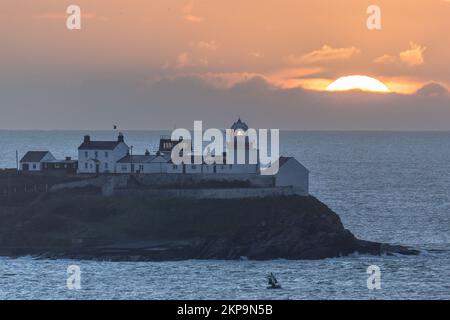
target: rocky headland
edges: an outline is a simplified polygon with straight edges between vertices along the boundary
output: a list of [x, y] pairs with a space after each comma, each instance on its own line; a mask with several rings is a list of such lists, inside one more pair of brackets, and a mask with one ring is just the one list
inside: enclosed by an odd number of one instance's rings
[[344, 227], [338, 215], [315, 197], [285, 196], [249, 199], [205, 200], [183, 199], [159, 199], [135, 195], [105, 197], [94, 187], [47, 192], [23, 206], [0, 206], [0, 255], [12, 256], [31, 255], [43, 258], [62, 258], [134, 261], [200, 259], [238, 259], [245, 258], [257, 260], [284, 259], [319, 259], [343, 256], [355, 253], [376, 255], [387, 254], [419, 254], [416, 250], [405, 247], [360, 240]]

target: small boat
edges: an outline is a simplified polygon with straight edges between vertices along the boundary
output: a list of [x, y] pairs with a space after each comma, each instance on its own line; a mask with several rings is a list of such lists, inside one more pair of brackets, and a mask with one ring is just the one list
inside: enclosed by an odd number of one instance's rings
[[267, 289], [280, 289], [282, 288], [280, 284], [278, 282], [276, 278], [272, 272], [267, 276], [267, 278], [269, 286], [267, 286]]

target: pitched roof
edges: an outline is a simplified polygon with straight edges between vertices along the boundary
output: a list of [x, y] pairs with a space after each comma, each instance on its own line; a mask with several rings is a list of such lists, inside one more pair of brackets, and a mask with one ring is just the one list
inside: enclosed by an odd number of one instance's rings
[[21, 162], [39, 162], [50, 152], [48, 151], [29, 151], [24, 155], [20, 161]]
[[279, 167], [281, 167], [288, 161], [294, 157], [279, 157]]
[[89, 142], [84, 142], [77, 148], [80, 150], [113, 150], [122, 142], [116, 141], [87, 141]]
[[154, 155], [136, 155], [130, 156], [132, 155], [127, 155], [118, 161], [118, 163], [131, 163], [131, 161], [134, 163], [147, 163], [153, 160], [156, 156]]
[[78, 163], [78, 160], [74, 159], [69, 159], [71, 160], [67, 159], [59, 159], [47, 161], [44, 163], [52, 163], [65, 164], [69, 164]]

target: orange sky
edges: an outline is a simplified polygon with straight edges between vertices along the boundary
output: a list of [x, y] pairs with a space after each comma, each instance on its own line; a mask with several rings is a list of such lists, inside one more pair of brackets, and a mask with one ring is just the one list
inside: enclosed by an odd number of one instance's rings
[[[105, 127], [120, 117], [124, 105], [135, 109], [128, 114], [130, 127], [143, 127], [144, 112], [157, 112], [160, 119], [154, 120], [157, 125], [173, 127], [174, 113], [187, 119], [214, 107], [229, 106], [231, 114], [237, 110], [254, 110], [261, 104], [277, 103], [277, 108], [285, 108], [285, 119], [280, 119], [280, 127], [289, 123], [296, 106], [308, 103], [317, 119], [318, 128], [329, 128], [326, 109], [343, 104], [348, 97], [321, 94], [329, 84], [340, 77], [351, 75], [366, 75], [382, 81], [393, 92], [383, 106], [430, 105], [429, 101], [414, 98], [416, 94], [432, 96], [445, 95], [450, 86], [450, 47], [448, 39], [450, 28], [450, 1], [442, 0], [232, 0], [223, 1], [210, 0], [17, 0], [2, 2], [0, 6], [0, 112], [0, 129], [15, 123], [23, 127], [49, 127], [57, 123], [59, 127]], [[66, 27], [66, 8], [72, 4], [80, 5], [83, 14], [81, 31], [69, 31]], [[374, 3], [381, 7], [382, 30], [372, 32], [366, 28], [367, 7]], [[98, 112], [90, 124], [81, 118], [76, 122], [80, 107]], [[421, 126], [422, 110], [418, 109], [413, 127], [432, 127], [441, 117]], [[367, 97], [351, 96], [351, 105], [369, 104]], [[22, 119], [21, 113], [31, 111], [34, 121]], [[261, 102], [258, 90], [267, 91], [270, 97]], [[387, 115], [384, 128], [397, 128]], [[347, 117], [342, 110], [343, 119], [350, 119], [355, 110], [349, 107]], [[235, 100], [236, 87], [242, 93], [241, 100]], [[168, 112], [160, 105], [170, 109], [175, 103], [179, 109]], [[441, 101], [434, 101], [437, 109], [443, 112]], [[68, 103], [67, 98], [74, 95], [78, 98]], [[344, 123], [336, 128], [347, 128], [352, 126]], [[300, 96], [294, 102], [292, 90]], [[68, 114], [72, 114], [72, 122], [66, 122]], [[400, 102], [397, 93], [405, 98]], [[280, 92], [270, 92], [274, 88]]]
[[[446, 34], [450, 29], [450, 2], [442, 0], [375, 1], [382, 8], [382, 31], [369, 31], [366, 27], [366, 9], [374, 1], [354, 0], [318, 0], [314, 1], [282, 0], [213, 1], [207, 0], [178, 1], [116, 0], [103, 1], [81, 0], [74, 1], [48, 0], [36, 0], [31, 7], [28, 0], [2, 2], [0, 17], [2, 24], [0, 31], [2, 69], [12, 71], [14, 67], [27, 70], [84, 68], [101, 70], [105, 68], [149, 69], [149, 81], [186, 74], [222, 78], [225, 84], [249, 75], [258, 74], [277, 86], [288, 87], [300, 86], [321, 91], [332, 81], [341, 76], [356, 74], [368, 75], [383, 81], [395, 92], [411, 92], [427, 82], [436, 81], [448, 86], [450, 82], [450, 48]], [[65, 8], [72, 3], [80, 4], [84, 17], [81, 31], [68, 31], [65, 27]]]

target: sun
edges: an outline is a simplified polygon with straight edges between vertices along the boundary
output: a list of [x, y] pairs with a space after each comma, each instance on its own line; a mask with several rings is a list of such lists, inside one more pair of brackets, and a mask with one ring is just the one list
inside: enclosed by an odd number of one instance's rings
[[383, 93], [391, 92], [389, 88], [384, 84], [380, 81], [374, 78], [366, 76], [356, 75], [348, 76], [341, 77], [329, 85], [326, 89], [328, 91], [338, 91], [359, 90], [373, 92], [385, 92]]

